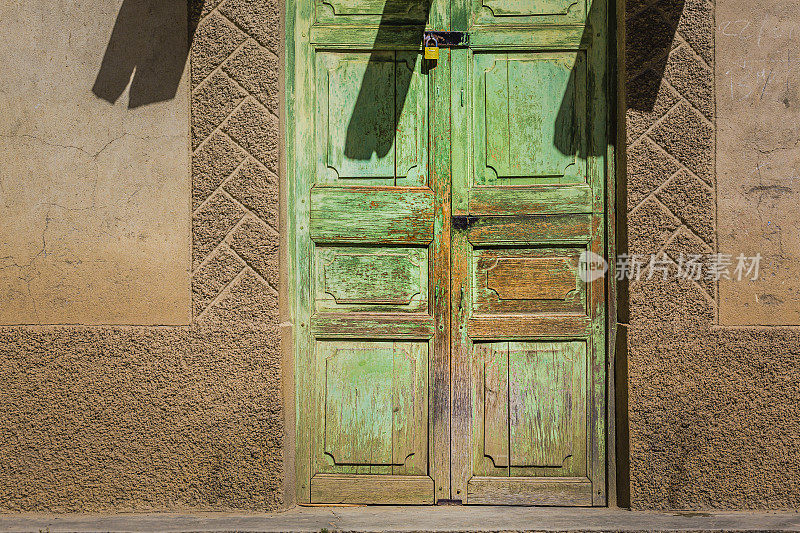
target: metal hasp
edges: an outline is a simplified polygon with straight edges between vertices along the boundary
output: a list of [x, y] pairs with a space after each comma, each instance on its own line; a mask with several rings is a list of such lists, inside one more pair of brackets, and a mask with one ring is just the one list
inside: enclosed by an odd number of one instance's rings
[[465, 47], [469, 45], [469, 34], [465, 32], [449, 31], [425, 31], [423, 37], [423, 44], [428, 43], [432, 38], [436, 42], [438, 47], [446, 48]]
[[458, 230], [466, 230], [471, 226], [478, 221], [478, 217], [474, 215], [452, 215], [452, 219], [451, 217], [453, 227]]

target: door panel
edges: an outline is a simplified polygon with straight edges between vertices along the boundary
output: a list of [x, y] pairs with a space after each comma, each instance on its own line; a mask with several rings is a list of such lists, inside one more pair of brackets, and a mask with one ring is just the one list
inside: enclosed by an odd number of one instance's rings
[[427, 342], [361, 341], [338, 340], [317, 342], [318, 368], [316, 374], [320, 380], [315, 387], [320, 393], [317, 410], [315, 471], [322, 473], [351, 473], [423, 475], [427, 472], [427, 432], [428, 404], [427, 384], [428, 346]]
[[586, 17], [586, 0], [469, 0], [471, 3], [473, 24], [477, 25], [538, 24], [548, 24], [558, 23], [562, 24], [582, 22]]
[[573, 52], [495, 53], [497, 52], [474, 54], [475, 92], [475, 186], [526, 185], [550, 183], [585, 183], [585, 160], [577, 156], [585, 151], [585, 101], [585, 79], [583, 54]]
[[582, 250], [576, 247], [519, 249], [520, 248], [474, 248], [472, 261], [473, 269], [473, 314], [478, 315], [556, 313], [586, 314], [586, 287], [579, 277], [579, 261]]
[[316, 296], [316, 308], [321, 311], [339, 311], [344, 312], [361, 311], [425, 313], [428, 308], [428, 256], [426, 248], [401, 248], [389, 247], [377, 249], [368, 247], [317, 246], [315, 263], [317, 267], [315, 276]]
[[[427, 129], [428, 100], [427, 87], [416, 52], [376, 51], [364, 52], [325, 52], [317, 55], [317, 144], [318, 156], [317, 183], [324, 184], [424, 186], [427, 166]], [[403, 92], [404, 99], [398, 98], [398, 92]]]
[[476, 441], [483, 443], [482, 457], [476, 457], [480, 475], [513, 476], [547, 475], [552, 476], [570, 476], [585, 470], [585, 443], [586, 357], [586, 343], [578, 341], [517, 342], [516, 341], [474, 343], [476, 371], [480, 376], [476, 381], [476, 410], [483, 424], [476, 424]]

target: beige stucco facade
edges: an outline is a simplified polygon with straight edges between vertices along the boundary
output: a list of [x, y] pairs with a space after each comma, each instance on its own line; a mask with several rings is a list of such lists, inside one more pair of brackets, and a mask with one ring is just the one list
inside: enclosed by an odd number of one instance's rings
[[[181, 4], [171, 12], [173, 37], [162, 35], [158, 26], [114, 31], [111, 43], [122, 41], [124, 32], [139, 35], [144, 42], [157, 42], [181, 57], [174, 80], [160, 79], [160, 85], [173, 85], [169, 95], [146, 106], [131, 108], [137, 95], [154, 89], [141, 87], [149, 66], [154, 72], [149, 78], [165, 77], [164, 58], [137, 57], [130, 39], [109, 48], [108, 57], [98, 75], [98, 58], [103, 58], [119, 10], [118, 2], [75, 4], [54, 11], [50, 2], [5, 3], [0, 7], [1, 33], [11, 36], [0, 53], [3, 70], [0, 106], [4, 110], [0, 124], [0, 173], [3, 177], [0, 240], [0, 281], [2, 296], [0, 324], [175, 325], [190, 324], [190, 179], [188, 74], [183, 68], [188, 48], [187, 9]], [[122, 63], [137, 71], [128, 91], [121, 97], [129, 79], [122, 79], [115, 89], [109, 72], [124, 70]]]
[[[114, 184], [105, 189], [112, 200], [134, 193], [143, 175], [135, 150], [148, 154], [167, 189], [154, 191], [124, 223], [148, 228], [150, 238], [162, 230], [167, 247], [131, 238], [128, 247], [141, 257], [158, 257], [158, 269], [131, 267], [128, 277], [101, 265], [74, 279], [85, 318], [67, 304], [62, 315], [38, 316], [3, 297], [0, 325], [0, 511], [276, 510], [292, 504], [292, 417], [285, 407], [292, 393], [290, 319], [282, 313], [286, 270], [280, 256], [282, 214], [281, 150], [282, 6], [270, 0], [191, 0], [187, 25], [178, 8], [174, 26], [192, 37], [185, 70], [167, 79], [175, 88], [150, 87], [154, 100], [131, 97], [132, 84], [114, 105], [91, 93], [122, 0], [98, 2], [97, 31], [69, 32], [83, 25], [66, 10], [29, 23], [48, 26], [33, 42], [95, 51], [75, 67], [74, 96], [54, 88], [27, 99], [25, 91], [46, 82], [46, 70], [15, 70], [15, 79], [34, 80], [15, 89], [9, 82], [10, 65], [0, 65], [3, 96], [51, 128], [54, 119], [35, 106], [58, 93], [65, 108], [91, 106], [95, 111], [70, 116], [78, 124], [107, 124], [106, 130], [79, 133], [89, 144], [64, 149], [62, 140], [25, 138], [28, 159], [42, 159], [43, 190], [57, 190], [95, 217], [80, 226], [90, 256], [131, 264], [99, 229], [105, 228], [84, 180], [103, 175]], [[731, 296], [712, 282], [656, 278], [621, 284], [618, 295], [615, 476], [619, 502], [639, 509], [794, 508], [800, 506], [800, 332], [795, 313], [797, 240], [787, 228], [783, 243], [788, 261], [766, 286], [740, 288]], [[721, 38], [712, 3], [706, 0], [645, 0], [619, 5], [620, 83], [617, 251], [627, 253], [708, 254], [720, 251], [723, 241], [740, 240], [754, 199], [738, 189], [759, 186], [737, 176], [736, 170], [755, 161], [750, 153], [722, 178], [717, 146], [736, 145], [722, 130], [740, 132], [751, 109], [720, 103], [720, 89], [727, 82], [714, 60], [737, 61], [754, 51], [744, 43], [739, 56], [714, 51]], [[17, 134], [41, 137], [22, 116], [17, 130], [4, 109], [1, 172], [3, 186], [19, 177], [21, 156], [7, 152]], [[39, 194], [28, 196], [29, 206], [2, 189], [0, 200], [1, 245], [16, 249], [21, 232], [9, 230], [16, 213], [38, 202]], [[790, 180], [766, 191], [755, 191], [786, 227], [796, 227], [797, 216], [786, 212], [799, 186]], [[717, 0], [725, 20], [800, 20], [791, 12], [765, 13], [739, 0]], [[130, 125], [150, 143], [102, 150], [114, 137], [114, 124]], [[25, 238], [31, 269], [43, 260], [58, 287], [57, 257], [37, 254], [35, 231]], [[102, 278], [133, 304], [93, 293], [88, 282]], [[742, 305], [765, 293], [782, 300], [776, 312], [764, 311], [764, 298], [744, 312]], [[49, 13], [45, 2], [29, 2], [25, 11], [14, 2], [0, 9], [20, 13]], [[68, 223], [50, 225], [52, 242], [71, 243]], [[759, 249], [763, 231], [746, 248], [776, 257], [774, 238]], [[148, 283], [161, 283], [158, 301], [141, 304]], [[790, 84], [787, 111], [794, 121], [797, 87]], [[148, 1], [125, 1], [129, 9], [147, 9]], [[158, 307], [159, 317], [147, 315], [147, 308]], [[44, 55], [42, 64], [61, 59]], [[108, 257], [97, 243], [109, 244]]]

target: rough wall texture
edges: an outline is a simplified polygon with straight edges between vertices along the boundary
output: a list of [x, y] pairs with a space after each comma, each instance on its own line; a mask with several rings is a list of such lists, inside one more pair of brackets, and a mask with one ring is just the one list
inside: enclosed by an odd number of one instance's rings
[[193, 181], [193, 325], [189, 327], [37, 327], [0, 327], [0, 511], [105, 511], [190, 509], [275, 509], [281, 505], [283, 428], [278, 323], [278, 54], [280, 35], [278, 3], [272, 0], [193, 0], [192, 23], [197, 27], [191, 54]]
[[[634, 508], [795, 508], [800, 506], [800, 364], [800, 331], [783, 328], [730, 328], [715, 326], [717, 298], [715, 283], [676, 280], [662, 281], [657, 278], [630, 283], [628, 347], [631, 501]], [[642, 254], [665, 252], [675, 261], [680, 255], [716, 253], [714, 145], [713, 4], [703, 0], [629, 0], [626, 11], [627, 129], [627, 252]]]

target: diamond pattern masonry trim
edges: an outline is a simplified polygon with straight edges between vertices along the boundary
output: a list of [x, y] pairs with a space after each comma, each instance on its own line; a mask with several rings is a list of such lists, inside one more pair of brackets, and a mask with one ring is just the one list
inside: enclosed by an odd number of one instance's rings
[[[638, 192], [628, 203], [629, 228], [631, 233], [629, 253], [643, 253], [656, 248], [673, 258], [679, 254], [707, 254], [716, 248], [715, 222], [716, 196], [714, 169], [713, 65], [706, 59], [711, 55], [699, 47], [704, 40], [686, 39], [681, 22], [677, 21], [678, 26], [666, 60], [666, 66], [652, 114], [637, 109], [637, 102], [629, 100], [642, 97], [640, 89], [648, 86], [654, 73], [651, 67], [659, 61], [635, 40], [627, 52], [629, 108], [627, 112], [627, 121], [635, 136], [628, 144], [628, 189]], [[674, 27], [676, 21], [668, 20], [668, 0], [647, 0], [628, 3], [627, 26], [639, 27], [643, 17], [660, 17], [657, 21], [649, 20], [644, 27]], [[656, 235], [638, 236], [635, 222], [641, 220], [643, 206], [676, 224], [675, 228]], [[705, 0], [687, 0], [681, 18], [690, 16], [697, 20], [707, 20], [709, 27], [704, 29], [709, 36], [713, 34], [713, 5]], [[711, 304], [715, 305], [713, 285], [697, 283]], [[697, 198], [690, 209], [679, 209], [682, 203]], [[695, 23], [692, 28], [695, 33], [700, 29]], [[652, 242], [656, 237], [662, 242]]]
[[275, 5], [261, 0], [210, 0], [201, 8], [191, 56], [193, 176], [193, 264], [192, 275], [194, 320], [199, 323], [246, 279], [249, 284], [246, 293], [253, 293], [252, 282], [259, 284], [262, 290], [277, 297], [278, 189], [278, 80], [277, 31], [269, 24], [277, 24], [278, 16]]

